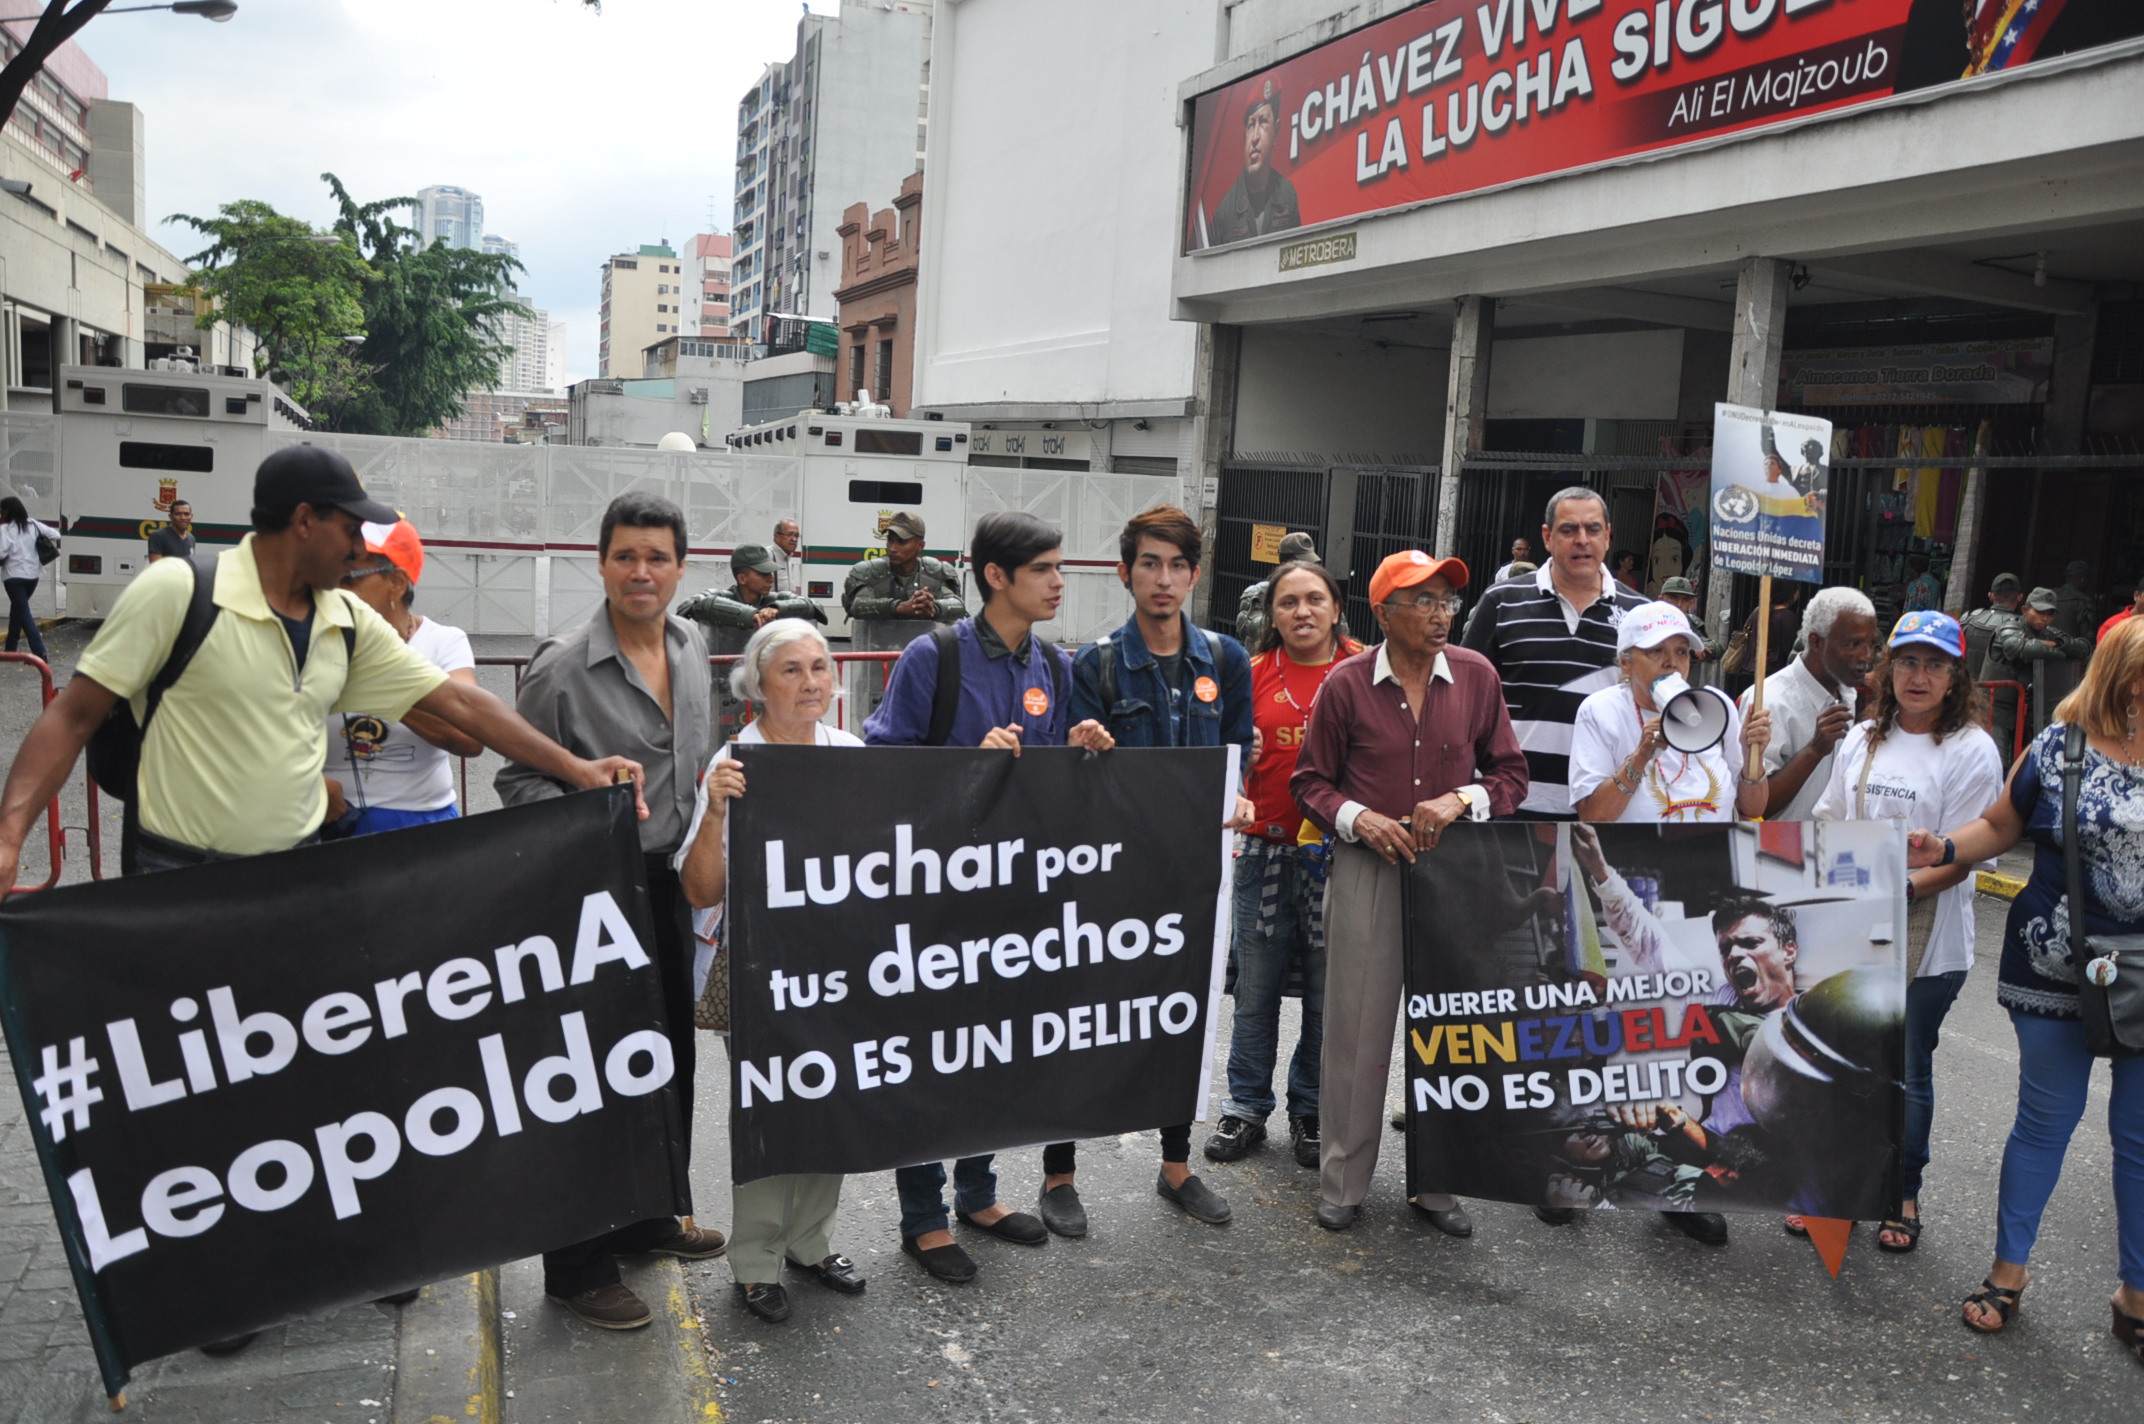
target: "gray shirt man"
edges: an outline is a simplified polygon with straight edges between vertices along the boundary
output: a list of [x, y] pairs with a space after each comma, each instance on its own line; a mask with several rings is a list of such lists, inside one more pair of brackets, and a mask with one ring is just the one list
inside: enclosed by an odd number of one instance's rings
[[[621, 653], [606, 602], [578, 629], [544, 640], [532, 659], [517, 698], [517, 711], [544, 735], [585, 757], [593, 747], [640, 761], [645, 770], [644, 794], [650, 815], [638, 825], [643, 852], [671, 855], [681, 844], [691, 817], [700, 773], [712, 754], [713, 734], [707, 645], [699, 628], [673, 614], [665, 618], [665, 647], [669, 664], [672, 713], [669, 719], [629, 658]], [[570, 789], [526, 766], [510, 762], [496, 774], [495, 787], [505, 805], [515, 806], [566, 794]]]

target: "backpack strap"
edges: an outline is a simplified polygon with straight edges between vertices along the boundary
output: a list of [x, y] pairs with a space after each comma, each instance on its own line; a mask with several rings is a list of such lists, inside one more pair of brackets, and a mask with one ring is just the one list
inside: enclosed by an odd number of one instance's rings
[[1105, 633], [1096, 639], [1098, 692], [1104, 720], [1111, 717], [1117, 697], [1116, 666], [1113, 635]]
[[221, 611], [214, 601], [214, 568], [204, 570], [192, 558], [184, 560], [192, 576], [193, 583], [189, 604], [178, 633], [164, 663], [144, 691], [145, 704], [140, 729], [144, 737], [166, 691], [178, 681], [203, 643]]
[[949, 740], [961, 697], [962, 651], [957, 634], [957, 625], [936, 624], [929, 633], [936, 647], [938, 663], [929, 724], [924, 745], [945, 746]]
[[1055, 704], [1061, 711], [1067, 736], [1071, 728], [1069, 698], [1071, 694], [1068, 659], [1062, 655], [1054, 644], [1046, 644], [1037, 639], [1037, 647], [1046, 649], [1050, 657], [1055, 693]]

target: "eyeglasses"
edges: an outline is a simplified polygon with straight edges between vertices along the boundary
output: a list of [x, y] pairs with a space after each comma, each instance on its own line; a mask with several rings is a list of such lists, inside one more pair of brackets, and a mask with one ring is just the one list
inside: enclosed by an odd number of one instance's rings
[[1917, 657], [1900, 657], [1892, 659], [1892, 668], [1909, 676], [1948, 677], [1956, 666], [1955, 660], [1947, 658], [1925, 660]]
[[1418, 609], [1427, 612], [1456, 613], [1462, 605], [1462, 599], [1456, 595], [1443, 596], [1431, 595], [1421, 595], [1414, 598], [1394, 598], [1386, 600], [1386, 607]]
[[390, 562], [370, 567], [354, 569], [344, 575], [344, 582], [352, 582], [368, 576], [383, 575], [391, 571], [395, 566]]

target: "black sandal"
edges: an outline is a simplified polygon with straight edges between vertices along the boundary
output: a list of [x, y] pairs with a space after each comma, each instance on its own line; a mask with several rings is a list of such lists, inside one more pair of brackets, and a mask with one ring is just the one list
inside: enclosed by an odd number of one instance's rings
[[1991, 1280], [1985, 1277], [1981, 1289], [1965, 1298], [1963, 1306], [1982, 1305], [1996, 1310], [1999, 1323], [1991, 1327], [1976, 1323], [1972, 1317], [1961, 1314], [1962, 1321], [1968, 1328], [1985, 1335], [1997, 1334], [2007, 1328], [2019, 1308], [2022, 1294], [2029, 1282], [2014, 1289], [1996, 1287]]
[[2144, 1364], [2144, 1319], [2127, 1315], [2118, 1301], [2110, 1303], [2113, 1316], [2112, 1332], [2123, 1346], [2140, 1364]]
[[[1896, 1217], [1884, 1220], [1880, 1225], [1877, 1243], [1879, 1250], [1893, 1254], [1906, 1254], [1914, 1251], [1917, 1247], [1923, 1224], [1917, 1215], [1913, 1218]], [[1894, 1245], [1884, 1239], [1885, 1232], [1905, 1236], [1905, 1242], [1901, 1245]]]

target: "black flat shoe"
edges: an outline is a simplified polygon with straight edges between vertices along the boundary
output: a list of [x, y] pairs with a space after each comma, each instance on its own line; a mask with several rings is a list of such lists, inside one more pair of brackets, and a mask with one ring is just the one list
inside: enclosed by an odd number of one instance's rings
[[902, 1238], [900, 1250], [914, 1259], [935, 1278], [952, 1283], [968, 1283], [977, 1275], [977, 1265], [957, 1243], [931, 1248], [920, 1248], [913, 1238]]
[[1316, 1212], [1316, 1223], [1323, 1228], [1332, 1231], [1343, 1231], [1351, 1228], [1360, 1216], [1361, 1205], [1342, 1205], [1321, 1201]]
[[1424, 1215], [1434, 1227], [1445, 1234], [1462, 1239], [1471, 1237], [1475, 1228], [1463, 1205], [1456, 1204], [1449, 1210], [1430, 1209], [1411, 1201], [1414, 1209]]
[[1041, 1221], [1027, 1213], [1011, 1212], [992, 1223], [983, 1223], [965, 1212], [956, 1212], [957, 1217], [962, 1223], [1011, 1243], [1029, 1246], [1041, 1246], [1047, 1243], [1049, 1234]]
[[816, 1264], [789, 1262], [791, 1266], [832, 1290], [849, 1295], [861, 1294], [866, 1290], [867, 1282], [850, 1259], [840, 1254], [833, 1254]]
[[780, 1283], [756, 1284], [735, 1283], [734, 1289], [741, 1304], [753, 1315], [770, 1323], [782, 1323], [791, 1316], [791, 1307], [784, 1287]]
[[1577, 1218], [1578, 1208], [1537, 1206], [1532, 1209], [1538, 1220], [1549, 1226], [1561, 1226], [1570, 1224]]
[[1159, 1195], [1180, 1207], [1187, 1215], [1207, 1224], [1224, 1224], [1230, 1220], [1231, 1210], [1226, 1200], [1213, 1191], [1196, 1175], [1188, 1176], [1181, 1186], [1172, 1187], [1164, 1173], [1157, 1176], [1156, 1190]]
[[1041, 1194], [1038, 1206], [1039, 1217], [1050, 1232], [1068, 1238], [1083, 1238], [1088, 1232], [1088, 1217], [1076, 1188], [1072, 1183], [1064, 1183]]
[[1694, 1240], [1706, 1245], [1723, 1246], [1728, 1242], [1728, 1225], [1724, 1215], [1716, 1212], [1662, 1212], [1662, 1217], [1670, 1226]]

